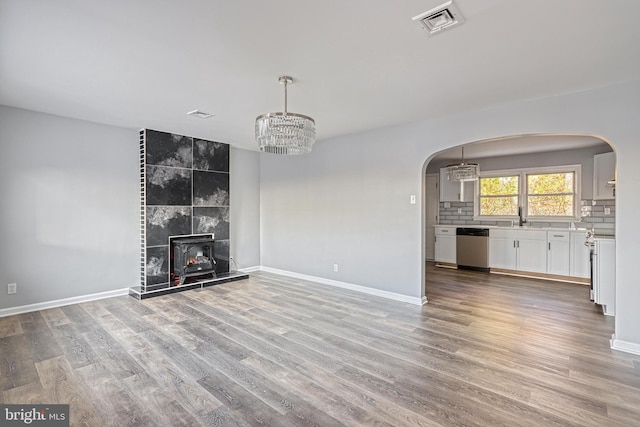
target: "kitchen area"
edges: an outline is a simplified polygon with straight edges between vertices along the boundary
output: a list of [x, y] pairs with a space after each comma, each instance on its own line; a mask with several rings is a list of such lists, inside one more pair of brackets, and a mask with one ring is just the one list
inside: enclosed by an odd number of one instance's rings
[[[463, 147], [471, 154], [472, 163], [465, 163], [464, 156], [460, 160], [460, 148], [449, 150], [448, 158], [436, 156], [427, 166], [427, 204], [437, 197], [438, 209], [430, 215], [427, 208], [427, 260], [434, 262], [436, 267], [471, 270], [483, 274], [515, 275], [540, 279], [576, 283], [591, 287], [590, 299], [602, 308], [603, 315], [615, 316], [615, 153], [606, 142], [592, 138], [563, 139], [550, 137], [499, 141], [485, 146], [481, 143]], [[568, 176], [571, 189], [567, 194], [542, 194], [532, 186], [533, 179], [552, 176], [554, 172], [565, 169], [573, 171]], [[485, 179], [453, 179], [447, 167], [452, 165], [477, 165], [479, 177]], [[561, 217], [555, 218], [538, 206], [548, 206], [553, 197], [568, 199], [570, 203]], [[501, 191], [505, 194], [505, 182], [518, 181], [512, 196], [490, 194], [491, 180], [502, 183]], [[503, 211], [493, 216], [492, 205], [499, 205]], [[549, 153], [549, 147], [556, 149]]]

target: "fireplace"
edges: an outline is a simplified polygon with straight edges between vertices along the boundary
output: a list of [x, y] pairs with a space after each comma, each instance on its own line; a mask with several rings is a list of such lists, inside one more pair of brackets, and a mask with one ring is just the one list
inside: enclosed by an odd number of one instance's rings
[[223, 143], [142, 128], [139, 135], [140, 211], [140, 285], [130, 287], [130, 296], [141, 299], [206, 287], [248, 278], [248, 274], [231, 270], [229, 151], [231, 146]]
[[172, 282], [177, 285], [183, 285], [188, 278], [197, 277], [200, 281], [206, 274], [216, 279], [216, 271], [215, 273], [216, 262], [214, 256], [214, 240], [212, 236], [195, 236], [175, 238], [171, 239], [172, 263]]

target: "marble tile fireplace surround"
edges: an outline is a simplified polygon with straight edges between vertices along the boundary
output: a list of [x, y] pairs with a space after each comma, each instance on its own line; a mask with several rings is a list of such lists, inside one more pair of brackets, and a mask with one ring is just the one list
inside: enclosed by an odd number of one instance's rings
[[[146, 129], [140, 132], [140, 189], [141, 199], [140, 222], [141, 232], [140, 285], [130, 288], [130, 295], [139, 299], [236, 280], [247, 278], [247, 274], [231, 270], [229, 240], [229, 209], [230, 205], [229, 168], [229, 145], [222, 143]], [[198, 253], [196, 258], [203, 261], [206, 256], [207, 271], [201, 274], [193, 269], [174, 265], [175, 260], [183, 261], [179, 255], [174, 253], [174, 241], [183, 241], [188, 239], [211, 240], [203, 249], [206, 253]]]

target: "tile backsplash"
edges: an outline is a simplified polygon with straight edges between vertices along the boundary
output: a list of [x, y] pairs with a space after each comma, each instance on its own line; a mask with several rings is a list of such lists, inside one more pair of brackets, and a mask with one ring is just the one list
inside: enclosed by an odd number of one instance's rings
[[[581, 200], [581, 221], [574, 223], [576, 227], [583, 228], [594, 229], [597, 234], [615, 235], [615, 200], [611, 200]], [[503, 226], [510, 226], [512, 221], [478, 221], [473, 219], [474, 206], [473, 202], [446, 202], [450, 206], [445, 208], [445, 202], [440, 202], [439, 211], [439, 224]], [[531, 227], [548, 227], [569, 228], [571, 223], [563, 222], [542, 222], [530, 221]], [[607, 208], [607, 214], [604, 213]]]

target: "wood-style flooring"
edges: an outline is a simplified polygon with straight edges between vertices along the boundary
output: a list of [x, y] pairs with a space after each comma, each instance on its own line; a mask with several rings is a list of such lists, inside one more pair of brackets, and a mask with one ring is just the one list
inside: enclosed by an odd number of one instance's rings
[[251, 279], [139, 301], [127, 296], [0, 318], [0, 394], [3, 403], [70, 403], [71, 425], [106, 426], [493, 426], [640, 426], [640, 357], [609, 349], [614, 319], [603, 316], [589, 300], [587, 286], [439, 268], [428, 264], [427, 305], [421, 307], [267, 273], [251, 273]]

